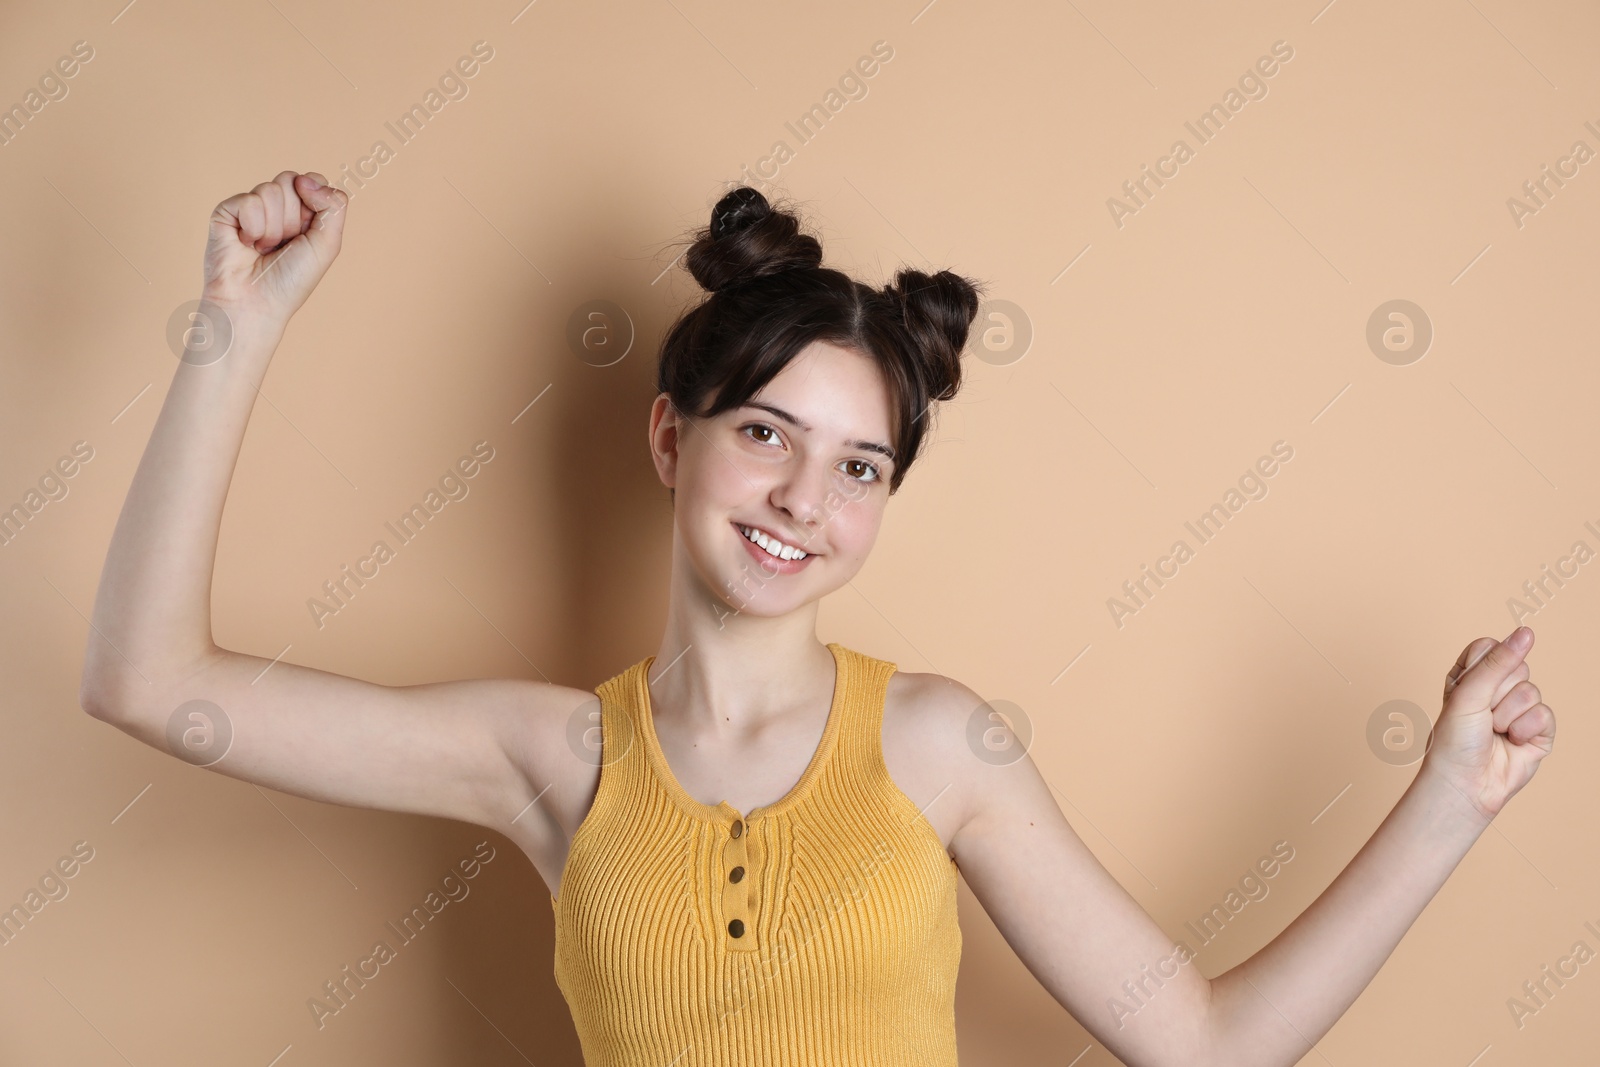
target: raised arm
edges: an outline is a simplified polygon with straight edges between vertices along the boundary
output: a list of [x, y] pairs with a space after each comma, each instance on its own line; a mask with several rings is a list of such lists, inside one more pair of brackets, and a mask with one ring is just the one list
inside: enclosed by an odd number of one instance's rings
[[[1375, 834], [1327, 889], [1271, 943], [1230, 971], [1208, 981], [1193, 965], [1189, 947], [1169, 938], [1087, 849], [1065, 819], [1030, 757], [999, 767], [964, 758], [957, 743], [929, 756], [960, 789], [953, 791], [964, 812], [950, 844], [964, 877], [1005, 938], [1034, 975], [1095, 1038], [1131, 1067], [1283, 1067], [1298, 1063], [1351, 1005], [1490, 820], [1528, 780], [1553, 743], [1555, 721], [1522, 661], [1533, 639], [1525, 628], [1504, 643], [1483, 638], [1466, 647], [1447, 677], [1445, 706], [1418, 776]], [[946, 725], [929, 733], [960, 738], [968, 714], [982, 702], [969, 689], [945, 686]]]
[[579, 789], [556, 790], [571, 801], [593, 770], [564, 749], [567, 714], [594, 699], [590, 693], [531, 680], [481, 680], [389, 687], [223, 649], [212, 641], [210, 585], [225, 498], [259, 385], [291, 316], [304, 303], [339, 251], [348, 200], [343, 191], [325, 185], [320, 175], [284, 171], [273, 180], [220, 202], [211, 217], [194, 343], [179, 364], [116, 525], [94, 607], [79, 698], [85, 711], [150, 745], [221, 773], [310, 798], [349, 805], [443, 816], [495, 827], [538, 849], [562, 832], [547, 810], [511, 822], [555, 776], [574, 777]]
[[1212, 980], [1214, 1035], [1220, 1063], [1296, 1064], [1354, 1002], [1487, 825], [1527, 782], [1553, 747], [1556, 719], [1529, 676], [1525, 657], [1534, 642], [1532, 629], [1518, 627], [1504, 642], [1481, 637], [1466, 647], [1445, 678], [1443, 707], [1418, 775], [1376, 832], [1322, 894], [1275, 939], [1244, 962]]

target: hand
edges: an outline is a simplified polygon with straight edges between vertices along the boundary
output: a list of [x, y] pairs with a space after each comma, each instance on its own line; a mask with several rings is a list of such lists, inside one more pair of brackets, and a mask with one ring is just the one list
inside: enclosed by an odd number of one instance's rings
[[204, 282], [201, 299], [222, 308], [238, 324], [243, 321], [266, 322], [281, 328], [309, 296], [340, 250], [348, 195], [314, 172], [300, 175], [286, 169], [274, 179], [220, 202], [212, 213], [204, 259]]
[[1533, 644], [1533, 630], [1520, 626], [1503, 642], [1481, 637], [1467, 646], [1447, 675], [1444, 690], [1444, 705], [1423, 763], [1422, 772], [1437, 774], [1456, 788], [1480, 813], [1490, 820], [1526, 784], [1553, 747], [1556, 723], [1552, 709], [1541, 701], [1540, 691], [1529, 679], [1529, 667], [1523, 659]]

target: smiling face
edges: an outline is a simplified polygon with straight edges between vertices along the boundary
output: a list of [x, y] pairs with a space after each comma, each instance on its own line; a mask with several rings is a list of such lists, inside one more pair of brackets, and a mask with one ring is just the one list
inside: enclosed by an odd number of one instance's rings
[[675, 547], [711, 593], [742, 614], [770, 617], [786, 614], [842, 586], [857, 573], [876, 541], [895, 463], [890, 445], [891, 399], [876, 363], [855, 352], [818, 340], [805, 348], [746, 404], [715, 416], [684, 421], [674, 415], [665, 393], [657, 398], [651, 414], [651, 443], [662, 484], [674, 489]]

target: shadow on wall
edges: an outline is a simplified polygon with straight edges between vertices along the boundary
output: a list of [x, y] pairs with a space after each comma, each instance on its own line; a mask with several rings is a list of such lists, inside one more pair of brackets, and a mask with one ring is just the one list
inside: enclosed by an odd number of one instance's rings
[[[528, 339], [522, 358], [535, 368], [529, 401], [549, 384], [549, 390], [515, 424], [540, 442], [511, 530], [535, 531], [542, 541], [522, 546], [556, 561], [544, 570], [560, 583], [539, 598], [550, 618], [529, 620], [532, 630], [549, 635], [540, 665], [555, 683], [587, 689], [655, 650], [665, 618], [671, 543], [671, 503], [650, 462], [647, 442], [658, 343], [678, 311], [703, 295], [679, 264], [649, 284], [678, 255], [677, 232], [664, 232], [655, 244], [641, 248], [638, 235], [662, 232], [660, 216], [645, 217], [634, 199], [592, 189], [577, 193], [565, 212], [584, 226], [568, 231], [567, 262], [582, 263], [596, 246], [639, 258], [621, 268], [610, 262], [570, 281], [558, 278], [559, 300], [531, 300], [518, 334]], [[496, 833], [489, 838], [504, 864], [487, 883], [484, 904], [445, 931], [447, 948], [439, 986], [454, 1003], [441, 1002], [440, 1024], [457, 1036], [479, 1026], [492, 1038], [484, 1053], [517, 1063], [505, 1041], [542, 1067], [584, 1067], [569, 1009], [554, 979], [554, 928], [548, 888], [525, 855], [508, 839]], [[613, 363], [574, 351], [568, 339], [570, 313], [597, 299], [622, 308], [627, 322], [603, 322], [616, 342], [631, 323], [631, 346]], [[505, 1035], [498, 1035], [442, 981], [448, 974]], [[508, 377], [527, 379], [524, 369], [507, 367]]]

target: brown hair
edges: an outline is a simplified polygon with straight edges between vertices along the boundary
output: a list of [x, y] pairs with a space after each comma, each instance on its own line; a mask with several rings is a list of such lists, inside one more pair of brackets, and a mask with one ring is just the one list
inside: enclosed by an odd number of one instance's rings
[[822, 340], [872, 358], [883, 372], [893, 408], [891, 444], [897, 456], [888, 484], [893, 495], [921, 451], [932, 403], [953, 398], [961, 385], [961, 355], [979, 304], [980, 285], [945, 270], [930, 275], [914, 269], [899, 269], [892, 283], [877, 290], [823, 265], [820, 241], [802, 232], [795, 213], [774, 208], [760, 191], [741, 185], [718, 200], [707, 227], [695, 232], [686, 256], [688, 270], [709, 296], [679, 316], [665, 337], [658, 358], [657, 385], [679, 411], [707, 419], [746, 403], [812, 341]]

